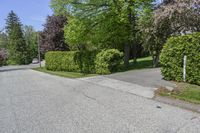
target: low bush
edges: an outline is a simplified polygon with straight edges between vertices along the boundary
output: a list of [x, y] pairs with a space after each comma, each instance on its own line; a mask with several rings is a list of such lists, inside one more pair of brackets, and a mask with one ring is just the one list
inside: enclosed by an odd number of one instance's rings
[[0, 66], [2, 66], [6, 64], [7, 54], [7, 52], [5, 50], [1, 49], [0, 50]]
[[79, 66], [80, 72], [85, 73], [95, 73], [95, 62], [97, 51], [85, 51], [81, 52], [77, 52], [75, 59], [76, 64]]
[[3, 66], [4, 62], [4, 60], [0, 54], [0, 67]]
[[173, 37], [169, 38], [166, 44], [165, 44], [161, 54], [160, 61], [162, 65], [162, 67], [161, 71], [164, 78], [168, 80], [183, 81], [183, 58], [186, 54], [187, 58], [187, 62], [186, 73], [187, 73], [186, 78], [187, 82], [200, 85], [200, 33], [193, 33], [195, 34], [191, 34], [177, 37]]
[[64, 71], [73, 72], [80, 71], [78, 64], [75, 62], [75, 57], [76, 59], [77, 52], [73, 51], [69, 51], [71, 52], [61, 52], [63, 53], [61, 59], [60, 57], [61, 65], [61, 70]]
[[52, 52], [47, 52], [45, 55], [45, 62], [46, 68], [47, 70], [58, 71], [62, 71], [63, 69], [62, 65], [63, 61], [62, 63], [63, 56], [64, 58], [67, 53], [68, 55], [68, 52], [54, 51], [50, 51]]
[[46, 66], [47, 70], [58, 71], [63, 71], [76, 72], [89, 73], [93, 73], [95, 72], [95, 68], [94, 61], [96, 56], [96, 52], [94, 51], [77, 52], [75, 51], [64, 52], [58, 51], [53, 51], [51, 52], [47, 52], [45, 56], [46, 64]]
[[80, 52], [82, 51], [77, 52], [75, 51], [65, 52], [57, 51], [47, 52], [45, 56], [46, 64], [46, 68], [47, 70], [56, 71], [63, 71], [76, 72], [89, 73], [108, 74], [112, 72], [117, 71], [119, 68], [120, 63], [123, 61], [123, 54], [117, 50], [113, 49], [109, 49], [101, 52], [99, 54], [98, 51], [88, 51]]
[[97, 54], [95, 62], [95, 67], [97, 75], [98, 74], [108, 74], [119, 70], [120, 69], [120, 65], [123, 60], [123, 52], [122, 54], [119, 50], [113, 49], [107, 49], [109, 50], [104, 50]]

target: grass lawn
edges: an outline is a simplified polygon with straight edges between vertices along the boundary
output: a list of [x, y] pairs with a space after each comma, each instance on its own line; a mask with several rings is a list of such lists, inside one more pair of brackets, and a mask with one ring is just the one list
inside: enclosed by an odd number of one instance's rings
[[189, 102], [197, 104], [200, 104], [200, 86], [196, 85], [193, 85], [185, 83], [178, 83], [178, 85], [176, 89], [174, 91], [170, 92], [169, 92], [165, 90], [160, 91], [159, 93], [161, 96], [165, 96], [175, 98]]
[[148, 68], [152, 68], [152, 58], [150, 55], [149, 57], [139, 58], [138, 58], [136, 63], [133, 62], [133, 60], [130, 60], [130, 63], [129, 70], [140, 69]]
[[44, 68], [35, 68], [32, 70], [34, 70], [46, 73], [58, 76], [70, 78], [77, 78], [90, 77], [98, 75], [96, 74], [86, 74], [74, 72], [69, 72], [55, 71], [50, 71]]

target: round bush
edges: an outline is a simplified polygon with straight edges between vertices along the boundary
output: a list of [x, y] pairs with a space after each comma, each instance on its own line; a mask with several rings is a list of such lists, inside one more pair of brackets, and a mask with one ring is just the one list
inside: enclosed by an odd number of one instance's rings
[[183, 81], [183, 59], [186, 54], [187, 58], [186, 75], [186, 80], [187, 82], [195, 84], [200, 85], [200, 33], [196, 33], [187, 35], [182, 36], [174, 37], [169, 38], [163, 49], [161, 53], [160, 60], [162, 66], [161, 70], [162, 74], [166, 80], [172, 80], [179, 81]]
[[96, 57], [95, 64], [96, 73], [99, 74], [111, 74], [109, 73], [114, 72], [118, 70], [120, 66], [121, 62], [123, 62], [123, 53], [116, 49], [109, 49], [107, 50], [103, 50], [102, 52], [98, 53]]

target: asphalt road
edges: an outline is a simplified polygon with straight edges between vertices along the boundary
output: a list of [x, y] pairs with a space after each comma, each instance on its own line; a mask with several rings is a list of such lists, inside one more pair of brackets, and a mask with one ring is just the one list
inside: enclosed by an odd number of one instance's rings
[[141, 97], [99, 85], [97, 85], [81, 80], [70, 79], [53, 76], [27, 69], [4, 69], [4, 71], [0, 71], [0, 133], [200, 133], [200, 115], [192, 112]]

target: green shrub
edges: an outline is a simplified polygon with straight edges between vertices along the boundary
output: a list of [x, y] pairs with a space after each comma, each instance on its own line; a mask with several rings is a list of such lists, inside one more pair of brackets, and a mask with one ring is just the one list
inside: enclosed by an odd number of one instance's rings
[[183, 58], [185, 54], [187, 57], [187, 61], [186, 74], [187, 72], [186, 78], [187, 82], [200, 85], [200, 33], [193, 33], [195, 34], [185, 35], [186, 36], [173, 37], [169, 38], [166, 44], [165, 44], [161, 54], [160, 61], [162, 65], [162, 67], [161, 71], [164, 78], [168, 80], [183, 81]]
[[59, 51], [47, 52], [45, 56], [46, 64], [46, 68], [47, 70], [56, 71], [63, 71], [89, 73], [108, 74], [110, 73], [118, 70], [121, 62], [123, 61], [123, 54], [117, 50], [115, 49], [108, 49], [110, 50], [106, 50], [99, 53], [96, 51], [83, 51], [76, 52], [78, 51], [63, 52]]
[[75, 58], [77, 54], [77, 52], [75, 51], [71, 51], [69, 52], [62, 52], [65, 54], [63, 54], [61, 59], [60, 57], [61, 63], [61, 69], [62, 71], [75, 72], [77, 71], [78, 73], [80, 70], [78, 65], [75, 61]]
[[0, 67], [4, 65], [6, 65], [7, 55], [7, 51], [3, 49], [0, 49]]
[[89, 51], [81, 52], [71, 51], [67, 52], [56, 51], [52, 52], [47, 52], [45, 56], [46, 64], [46, 66], [47, 70], [58, 71], [66, 71], [88, 73], [95, 73], [95, 67], [94, 62], [96, 55], [96, 51]]
[[46, 63], [45, 61], [46, 68], [47, 70], [58, 71], [62, 71], [63, 67], [62, 64], [62, 60], [65, 55], [69, 53], [68, 52], [54, 51], [50, 51], [52, 52], [47, 52], [45, 55], [45, 59]]
[[0, 56], [0, 67], [3, 66], [4, 62], [4, 61]]
[[108, 74], [112, 72], [118, 71], [119, 68], [121, 63], [123, 60], [123, 53], [122, 53], [119, 51], [115, 49], [107, 49], [109, 50], [104, 50], [97, 54], [95, 62], [95, 67], [97, 75], [98, 74]]
[[81, 52], [77, 52], [75, 59], [76, 64], [79, 66], [81, 72], [84, 73], [95, 73], [95, 60], [97, 52], [98, 51], [83, 51]]

